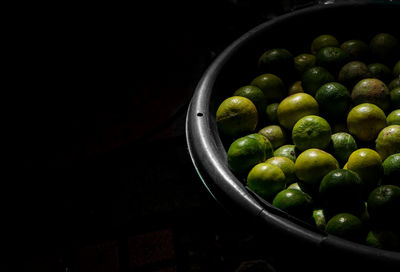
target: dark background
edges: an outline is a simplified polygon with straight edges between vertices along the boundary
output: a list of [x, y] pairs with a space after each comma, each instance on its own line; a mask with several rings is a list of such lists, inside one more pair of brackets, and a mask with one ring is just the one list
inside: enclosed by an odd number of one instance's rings
[[[285, 265], [274, 256], [273, 251], [246, 220], [225, 210], [214, 200], [201, 183], [190, 160], [185, 141], [184, 128], [186, 109], [198, 81], [209, 64], [225, 47], [254, 26], [289, 10], [288, 1], [228, 1], [147, 1], [128, 5], [92, 4], [23, 7], [21, 12], [14, 20], [17, 26], [13, 43], [15, 51], [12, 71], [16, 71], [12, 87], [13, 103], [12, 119], [15, 144], [13, 150], [12, 179], [3, 186], [6, 230], [4, 236], [8, 269], [15, 271], [237, 271], [245, 271], [245, 264], [256, 271], [271, 271], [271, 264], [278, 271], [284, 271]], [[297, 1], [297, 8], [301, 7], [311, 1]]]

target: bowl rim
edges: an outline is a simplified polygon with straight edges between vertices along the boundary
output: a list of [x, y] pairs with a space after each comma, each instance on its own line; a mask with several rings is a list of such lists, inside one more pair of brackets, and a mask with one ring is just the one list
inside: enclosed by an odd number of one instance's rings
[[220, 155], [221, 149], [215, 138], [212, 116], [209, 116], [211, 91], [217, 75], [230, 57], [262, 32], [288, 19], [313, 13], [335, 9], [362, 6], [384, 5], [380, 3], [372, 3], [349, 2], [326, 5], [319, 5], [303, 8], [277, 17], [260, 24], [247, 32], [234, 41], [219, 54], [209, 66], [204, 73], [196, 87], [188, 108], [185, 125], [186, 141], [191, 160], [203, 184], [216, 201], [229, 211], [234, 207], [243, 209], [248, 214], [276, 229], [305, 243], [311, 244], [319, 248], [335, 248], [350, 254], [354, 254], [358, 256], [396, 265], [400, 265], [400, 253], [371, 247], [337, 237], [299, 223], [272, 208], [269, 208], [246, 188], [229, 169], [226, 163]]

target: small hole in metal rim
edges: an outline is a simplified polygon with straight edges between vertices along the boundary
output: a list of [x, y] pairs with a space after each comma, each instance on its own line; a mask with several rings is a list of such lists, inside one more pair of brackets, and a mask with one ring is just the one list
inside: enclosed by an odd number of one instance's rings
[[199, 113], [201, 112], [197, 113], [198, 118], [199, 117], [202, 117], [203, 115], [203, 113]]

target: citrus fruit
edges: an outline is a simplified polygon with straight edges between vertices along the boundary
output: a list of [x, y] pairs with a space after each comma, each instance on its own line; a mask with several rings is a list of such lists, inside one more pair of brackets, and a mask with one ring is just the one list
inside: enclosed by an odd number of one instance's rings
[[313, 40], [311, 44], [311, 52], [314, 54], [316, 54], [318, 50], [319, 50], [324, 47], [329, 46], [339, 46], [339, 43], [335, 36], [328, 34], [322, 34], [324, 35], [320, 35], [313, 39]]
[[236, 140], [230, 145], [227, 153], [227, 157], [228, 163], [231, 168], [235, 173], [240, 174], [247, 174], [250, 169], [257, 164], [266, 160], [266, 146], [264, 145], [258, 140], [254, 138], [244, 136]]
[[288, 95], [291, 95], [297, 93], [303, 93], [304, 91], [302, 87], [302, 85], [301, 81], [296, 81], [289, 86]]
[[287, 136], [285, 130], [284, 130], [278, 125], [270, 125], [261, 129], [258, 133], [266, 137], [271, 143], [273, 148], [275, 149], [285, 144], [287, 140]]
[[387, 118], [386, 119], [387, 125], [400, 125], [400, 109], [397, 109], [388, 114]]
[[398, 56], [399, 43], [396, 37], [389, 33], [377, 33], [370, 41], [369, 47], [371, 52], [377, 60], [384, 61], [382, 62], [388, 61], [394, 57], [394, 56]]
[[266, 109], [267, 121], [272, 124], [277, 124], [279, 123], [277, 115], [277, 110], [279, 103], [272, 103], [268, 105], [267, 105]]
[[326, 226], [326, 220], [325, 216], [324, 211], [323, 209], [315, 209], [313, 212], [313, 216], [314, 222], [316, 227], [321, 230], [325, 230]]
[[397, 153], [400, 153], [400, 125], [391, 125], [382, 129], [378, 135], [377, 139], [376, 140], [376, 150], [379, 154], [381, 156], [382, 160], [385, 160], [389, 155]]
[[335, 169], [339, 169], [339, 165], [336, 159], [330, 154], [322, 150], [313, 148], [305, 151], [300, 154], [297, 158], [295, 162], [295, 172], [298, 179], [306, 184], [318, 187], [322, 179], [326, 174]]
[[286, 180], [286, 184], [289, 184], [295, 181], [296, 181], [295, 169], [295, 165], [293, 161], [290, 159], [286, 157], [280, 156], [273, 156], [264, 162], [269, 163], [277, 166], [281, 168], [281, 169], [285, 175]]
[[259, 114], [261, 114], [265, 112], [266, 106], [266, 102], [267, 102], [264, 94], [262, 90], [259, 88], [255, 86], [249, 85], [245, 85], [247, 86], [243, 86], [236, 90], [233, 94], [235, 96], [240, 96], [245, 97], [251, 100], [256, 107]]
[[293, 189], [285, 189], [276, 194], [273, 200], [272, 205], [288, 213], [289, 214], [305, 220], [311, 219], [313, 214], [312, 202], [312, 198], [307, 194], [299, 190]]
[[361, 214], [364, 208], [363, 193], [363, 184], [361, 179], [356, 172], [346, 169], [335, 169], [324, 176], [319, 187], [319, 197], [322, 199], [324, 210], [329, 212], [331, 214], [335, 214], [343, 212], [348, 212], [354, 214]]
[[341, 165], [343, 165], [347, 162], [350, 155], [356, 150], [357, 150], [357, 144], [355, 140], [351, 134], [344, 132], [339, 132], [337, 133], [336, 133], [331, 136], [331, 140], [329, 148], [329, 152], [336, 158]]
[[370, 103], [364, 103], [359, 105], [358, 105], [351, 109], [347, 117], [347, 126], [350, 134], [351, 134], [360, 140], [366, 142], [375, 140], [378, 134], [386, 125], [386, 118], [385, 114], [382, 109], [375, 105]]
[[390, 82], [388, 86], [389, 90], [393, 90], [400, 87], [400, 76], [397, 77]]
[[301, 79], [304, 92], [305, 92], [314, 96], [317, 91], [323, 84], [334, 81], [334, 77], [327, 69], [320, 66], [316, 66], [308, 69], [302, 74]]
[[358, 82], [354, 87], [352, 91], [351, 96], [353, 101], [356, 105], [364, 103], [370, 103], [374, 104], [378, 106], [385, 111], [389, 109], [390, 103], [390, 95], [389, 90], [385, 83], [379, 79], [373, 78], [366, 78], [368, 79], [363, 79]]
[[266, 51], [261, 55], [258, 61], [258, 65], [260, 70], [265, 73], [270, 73], [278, 75], [281, 77], [287, 75], [289, 71], [293, 68], [293, 62], [294, 64], [293, 56], [290, 51], [284, 48], [274, 48]]
[[256, 193], [263, 198], [267, 200], [272, 200], [275, 195], [280, 191], [284, 189], [286, 185], [285, 182], [286, 181], [285, 176], [282, 170], [278, 166], [267, 163], [259, 163], [252, 168], [249, 173], [247, 177], [247, 183], [248, 187]]
[[273, 147], [271, 143], [268, 138], [261, 134], [257, 133], [253, 133], [243, 137], [247, 137], [255, 139], [260, 142], [264, 149], [265, 150], [266, 158], [267, 159], [273, 156]]
[[393, 185], [381, 185], [373, 190], [368, 197], [367, 203], [367, 207], [371, 222], [374, 227], [396, 230], [400, 225], [399, 208], [400, 210], [400, 187]]
[[384, 160], [382, 165], [383, 167], [384, 174], [383, 178], [383, 182], [386, 184], [390, 184], [399, 186], [400, 184], [400, 153], [396, 153], [389, 156]]
[[361, 80], [366, 78], [370, 78], [372, 77], [372, 73], [368, 68], [368, 67], [364, 62], [358, 61], [351, 61], [342, 66], [343, 67], [339, 70], [338, 77], [338, 81], [346, 86], [351, 89]]
[[400, 75], [400, 60], [398, 61], [397, 62], [393, 68], [393, 74], [396, 78], [397, 77]]
[[331, 128], [328, 122], [323, 118], [319, 116], [313, 115], [308, 115], [298, 120], [293, 128], [292, 133], [292, 140], [296, 147], [301, 151], [312, 148], [325, 149], [328, 145], [330, 141], [331, 135]]
[[367, 148], [360, 148], [353, 152], [349, 157], [347, 164], [347, 169], [351, 170], [355, 172], [360, 176], [362, 181], [364, 185], [364, 194], [368, 194], [372, 189], [376, 187], [379, 181], [383, 171], [382, 164], [382, 160], [378, 153], [375, 150]]
[[391, 104], [393, 109], [400, 109], [400, 87], [396, 87], [398, 88], [393, 88], [390, 92], [390, 96]]
[[258, 120], [258, 113], [256, 107], [252, 101], [247, 98], [239, 96], [234, 96], [226, 99], [220, 104], [217, 110], [216, 115], [216, 120], [219, 130], [224, 134], [232, 137], [236, 137], [253, 132], [257, 126]]
[[319, 111], [319, 107], [317, 101], [311, 95], [304, 93], [298, 93], [289, 96], [282, 100], [279, 104], [277, 110], [277, 116], [280, 124], [286, 129], [291, 130], [297, 121], [303, 117], [309, 115], [316, 115]]
[[321, 115], [325, 116], [329, 119], [342, 119], [347, 116], [348, 111], [350, 108], [351, 98], [349, 92], [345, 86], [337, 82], [331, 82], [323, 85], [318, 89], [316, 93], [315, 98], [319, 105], [319, 109], [321, 113]]
[[364, 237], [364, 233], [362, 221], [356, 216], [352, 214], [348, 213], [339, 213], [331, 218], [326, 225], [326, 232], [333, 235], [349, 240], [357, 242], [361, 242]]
[[394, 251], [398, 251], [400, 248], [400, 239], [399, 235], [395, 232], [388, 230], [372, 230], [368, 232], [366, 239], [366, 245], [376, 248], [377, 248]]
[[287, 185], [287, 189], [294, 189], [302, 191], [301, 190], [301, 189], [298, 183], [299, 182], [295, 182], [293, 183], [288, 186]]
[[281, 78], [273, 74], [269, 73], [265, 73], [258, 76], [251, 81], [250, 85], [252, 85], [256, 86], [261, 89], [264, 93], [267, 100], [271, 102], [276, 101], [278, 101], [287, 96], [287, 91]]
[[294, 64], [295, 68], [298, 72], [302, 73], [306, 70], [314, 66], [315, 66], [316, 60], [316, 59], [315, 55], [306, 53], [304, 53], [297, 55], [294, 59]]
[[371, 71], [373, 79], [374, 78], [375, 78], [379, 79], [385, 83], [389, 83], [393, 76], [392, 74], [392, 70], [386, 65], [382, 63], [372, 63], [368, 65], [368, 69]]
[[286, 157], [290, 159], [294, 162], [296, 160], [297, 156], [297, 151], [295, 147], [295, 145], [287, 144], [288, 145], [284, 145], [278, 148], [274, 151], [274, 156], [281, 156]]
[[368, 44], [364, 41], [355, 39], [351, 39], [344, 42], [339, 46], [349, 55], [350, 59], [355, 60], [367, 60], [369, 53], [369, 48]]
[[321, 66], [327, 69], [332, 73], [336, 74], [336, 73], [343, 65], [349, 61], [349, 56], [346, 51], [345, 52], [342, 48], [335, 46], [328, 46], [322, 48], [318, 50], [315, 56], [316, 56], [316, 64], [317, 66]]

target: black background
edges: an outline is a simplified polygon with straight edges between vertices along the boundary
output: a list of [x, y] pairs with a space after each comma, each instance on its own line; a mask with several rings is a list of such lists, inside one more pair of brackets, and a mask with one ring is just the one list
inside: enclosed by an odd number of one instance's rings
[[[184, 122], [187, 106], [200, 76], [215, 57], [235, 39], [254, 26], [284, 11], [280, 3], [269, 4], [265, 1], [207, 1], [147, 1], [122, 4], [97, 3], [25, 5], [16, 7], [10, 22], [10, 53], [11, 106], [7, 119], [12, 125], [12, 155], [11, 178], [4, 182], [5, 220], [4, 244], [7, 254], [6, 266], [14, 271], [232, 271], [246, 260], [258, 259], [251, 230], [243, 229], [243, 222], [223, 210], [209, 194], [201, 183], [189, 158], [184, 137]], [[151, 237], [140, 244], [139, 251], [144, 253], [153, 241], [159, 248], [172, 248], [172, 259], [159, 257], [144, 264], [139, 262], [143, 255], [133, 252], [129, 242], [146, 233]], [[164, 239], [151, 238], [164, 230], [173, 235]]]

